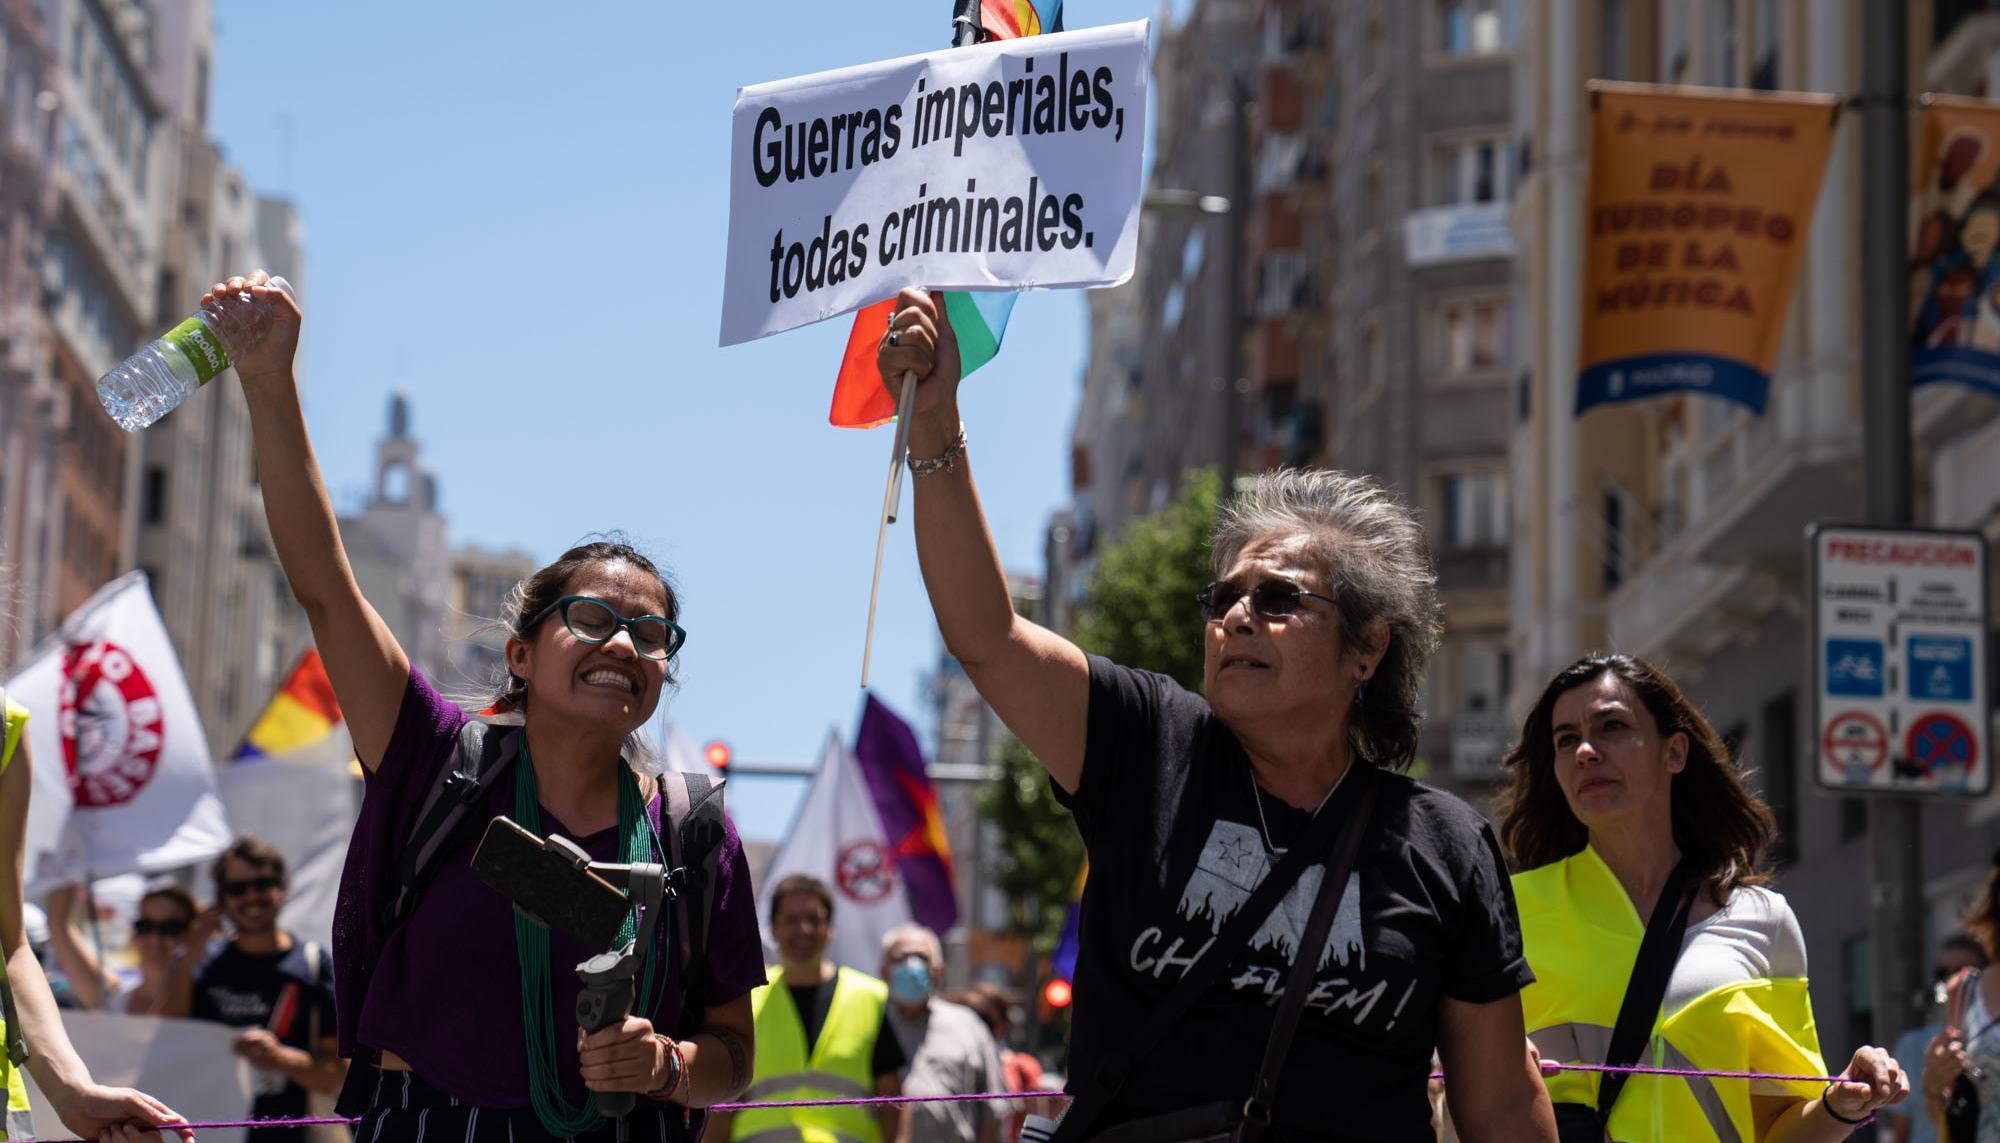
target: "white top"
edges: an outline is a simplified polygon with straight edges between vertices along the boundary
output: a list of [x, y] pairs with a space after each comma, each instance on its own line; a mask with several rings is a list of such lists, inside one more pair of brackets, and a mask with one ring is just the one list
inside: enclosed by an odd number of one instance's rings
[[1679, 958], [1668, 983], [1662, 1009], [1669, 1016], [1716, 989], [1755, 980], [1805, 977], [1807, 973], [1805, 944], [1798, 920], [1782, 895], [1759, 885], [1735, 889], [1725, 906], [1712, 915], [1688, 926]]

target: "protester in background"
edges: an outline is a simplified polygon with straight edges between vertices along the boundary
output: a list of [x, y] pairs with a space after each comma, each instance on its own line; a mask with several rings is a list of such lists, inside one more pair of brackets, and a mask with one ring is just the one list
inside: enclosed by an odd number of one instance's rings
[[[342, 1102], [363, 1116], [355, 1135], [372, 1143], [410, 1139], [609, 1139], [615, 1127], [597, 1115], [592, 1091], [646, 1095], [623, 1123], [632, 1138], [678, 1143], [700, 1136], [703, 1116], [685, 1111], [730, 1099], [750, 1081], [754, 1034], [750, 991], [765, 979], [752, 890], [740, 842], [726, 817], [700, 874], [704, 892], [681, 895], [640, 954], [653, 972], [652, 1003], [585, 1037], [576, 1026], [577, 964], [603, 951], [521, 920], [507, 899], [474, 877], [469, 860], [479, 828], [452, 844], [406, 918], [390, 919], [406, 848], [428, 795], [449, 771], [470, 716], [432, 688], [355, 582], [305, 427], [293, 365], [301, 319], [296, 303], [259, 273], [215, 285], [202, 306], [222, 327], [247, 399], [267, 520], [293, 595], [306, 613], [362, 767], [367, 788], [343, 873], [333, 932], [341, 1051], [356, 1063]], [[479, 708], [491, 712], [491, 740], [514, 751], [465, 822], [472, 828], [505, 814], [537, 832], [566, 836], [599, 862], [669, 862], [663, 788], [634, 744], [674, 677], [675, 656], [684, 640], [677, 594], [654, 563], [617, 539], [577, 546], [528, 578], [508, 601], [504, 675]], [[588, 484], [591, 458], [606, 448], [638, 449], [659, 460], [660, 436], [616, 415], [579, 436], [552, 392], [550, 408], [533, 410], [487, 451], [518, 480], [537, 480], [557, 466]], [[703, 955], [689, 967], [670, 955], [682, 926], [702, 932]], [[708, 916], [688, 919], [684, 903], [706, 896]]]
[[[905, 924], [884, 935], [882, 974], [888, 985], [890, 1023], [908, 1059], [901, 1078], [903, 1093], [910, 1096], [958, 1095], [1006, 1091], [1006, 1077], [993, 1036], [973, 1010], [935, 995], [943, 972], [942, 948], [936, 934], [921, 925]], [[998, 1143], [1001, 1123], [1012, 1111], [1009, 1101], [939, 1101], [910, 1104], [908, 1139], [913, 1143]]]
[[46, 899], [52, 950], [81, 1007], [140, 1015], [155, 1015], [161, 1012], [174, 968], [185, 960], [198, 959], [216, 933], [218, 914], [202, 912], [192, 895], [178, 885], [164, 885], [142, 895], [131, 928], [133, 945], [138, 954], [139, 980], [129, 984], [101, 962], [94, 944], [81, 930], [77, 906], [90, 900], [79, 885], [68, 885], [51, 892]]
[[[347, 1068], [339, 1056], [330, 955], [313, 941], [301, 940], [279, 926], [278, 917], [288, 889], [284, 857], [274, 847], [253, 837], [239, 836], [211, 866], [217, 902], [234, 933], [230, 939], [213, 941], [170, 973], [159, 1013], [210, 1021], [247, 1029], [236, 1038], [233, 1050], [257, 1070], [251, 1116], [260, 1119], [304, 1117], [309, 1113], [309, 1091], [329, 1095], [339, 1091]], [[302, 1143], [306, 1136], [303, 1127], [251, 1128], [250, 1143]]]
[[[1644, 997], [1647, 1045], [1630, 1062], [1713, 1070], [1825, 1076], [1812, 1016], [1802, 932], [1785, 898], [1765, 887], [1761, 860], [1776, 831], [1771, 813], [1743, 784], [1735, 761], [1710, 723], [1663, 672], [1627, 654], [1593, 654], [1564, 669], [1544, 688], [1506, 761], [1514, 780], [1500, 807], [1501, 836], [1522, 873], [1513, 878], [1533, 982], [1522, 994], [1530, 1036], [1544, 1061], [1603, 1064], [1629, 987], [1647, 987], [1634, 967], [1649, 924], [1663, 924], [1655, 904], [1684, 909], [1685, 939], [1670, 942], [1658, 977], [1659, 1003]], [[1614, 1139], [1838, 1140], [1909, 1090], [1904, 1070], [1880, 1047], [1857, 1049], [1838, 1081], [1823, 1085], [1671, 1076], [1630, 1075], [1621, 1088], [1590, 1072], [1561, 1071], [1547, 1081], [1565, 1140], [1604, 1138], [1596, 1102], [1611, 1090], [1608, 1132]], [[1447, 1099], [1457, 1094], [1446, 1065]]]
[[[899, 1075], [907, 1060], [887, 1018], [887, 989], [883, 982], [847, 966], [835, 966], [825, 955], [833, 935], [834, 898], [826, 884], [808, 875], [791, 875], [772, 888], [769, 917], [780, 960], [766, 984], [752, 991], [757, 1046], [755, 1068], [747, 1099], [793, 1101], [899, 1095], [901, 1091]], [[883, 1104], [871, 1112], [851, 1105], [717, 1112], [708, 1130], [718, 1140], [791, 1139], [814, 1143], [901, 1143], [906, 1113], [900, 1105]]]
[[[1944, 1029], [1944, 999], [1948, 985], [1961, 971], [1983, 969], [1989, 961], [1978, 939], [1961, 932], [1948, 937], [1941, 945], [1933, 971], [1936, 986], [1928, 1024], [1906, 1030], [1892, 1046], [1892, 1057], [1913, 1067], [1926, 1058], [1930, 1044]], [[1889, 1126], [1894, 1143], [1937, 1143], [1941, 1136], [1925, 1109], [1922, 1094], [1914, 1092], [1897, 1103], [1880, 1109], [1879, 1117]]]
[[[28, 943], [23, 921], [25, 848], [32, 765], [25, 729], [29, 713], [0, 690], [0, 853], [7, 865], [0, 873], [0, 996], [6, 997], [0, 1015], [0, 1089], [5, 1091], [5, 1116], [0, 1121], [0, 1140], [34, 1137], [23, 1075], [14, 1062], [26, 1050], [25, 1068], [51, 1104], [65, 1128], [84, 1139], [137, 1141], [143, 1128], [169, 1126], [186, 1121], [153, 1097], [131, 1089], [97, 1085], [67, 1037], [42, 969]], [[186, 1143], [193, 1143], [193, 1132], [181, 1128], [174, 1132]]]
[[[1042, 1090], [1043, 1070], [1040, 1062], [1033, 1054], [1010, 1047], [1014, 1028], [1013, 1014], [1019, 1003], [1009, 991], [995, 983], [982, 981], [974, 984], [955, 999], [979, 1015], [996, 1042], [1006, 1080], [1005, 1091], [1024, 1092]], [[1013, 1143], [1019, 1138], [1026, 1115], [1031, 1114], [1052, 1118], [1060, 1114], [1062, 1102], [1051, 1098], [1030, 1101], [1016, 1100], [1014, 1111], [1001, 1126], [1002, 1143]]]
[[[1940, 1138], [1955, 1143], [2000, 1143], [2000, 973], [1977, 970], [1955, 976], [1944, 1021], [1926, 1049], [1921, 1083], [1927, 1115]], [[2000, 958], [2000, 890], [2000, 851], [1996, 851], [1984, 892], [1963, 921], [1966, 928], [1978, 943], [1986, 964]]]
[[[1205, 694], [1095, 656], [1015, 613], [977, 496], [959, 409], [960, 351], [940, 296], [904, 290], [876, 360], [893, 393], [907, 372], [919, 378], [908, 436], [918, 557], [944, 643], [989, 705], [1047, 769], [1088, 850], [1071, 1038], [1070, 1093], [1103, 1092], [1107, 1060], [1129, 1058], [1122, 1085], [1090, 1130], [1163, 1135], [1160, 1118], [1197, 1116], [1221, 1132], [1233, 1129], [1256, 1082], [1271, 1022], [1328, 863], [1307, 864], [1268, 918], [1171, 1034], [1138, 1044], [1133, 1038], [1291, 847], [1334, 831], [1312, 829], [1321, 807], [1345, 824], [1370, 786], [1377, 800], [1325, 948], [1316, 950], [1307, 1003], [1277, 1081], [1273, 1135], [1288, 1140], [1408, 1141], [1431, 1136], [1426, 1086], [1433, 1047], [1441, 1047], [1461, 1135], [1475, 1143], [1527, 1143], [1554, 1138], [1546, 1092], [1526, 1053], [1517, 992], [1529, 981], [1504, 864], [1487, 823], [1459, 799], [1391, 772], [1415, 760], [1420, 684], [1442, 623], [1428, 543], [1410, 512], [1369, 480], [1321, 470], [1267, 473], [1228, 506], [1214, 542], [1215, 583], [1200, 594], [1188, 635], [1204, 639]], [[1337, 788], [1353, 772], [1367, 775], [1341, 795]], [[1072, 1104], [1063, 1143], [1079, 1129]]]

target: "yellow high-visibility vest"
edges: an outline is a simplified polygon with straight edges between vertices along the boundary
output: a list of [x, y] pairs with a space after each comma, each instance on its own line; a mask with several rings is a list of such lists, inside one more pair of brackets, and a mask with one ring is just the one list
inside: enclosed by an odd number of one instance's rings
[[[4, 1080], [6, 1095], [6, 1114], [0, 1117], [0, 1142], [12, 1137], [29, 1135], [29, 1103], [23, 1076], [4, 1046], [11, 1042], [4, 1017], [0, 1015], [0, 1080]], [[0, 774], [4, 774], [24, 733], [29, 714], [27, 710], [0, 692]], [[7, 989], [5, 957], [0, 954], [0, 990]]]
[[[746, 1102], [824, 1098], [856, 1098], [874, 1095], [873, 1050], [888, 996], [884, 982], [844, 967], [837, 971], [835, 990], [825, 1023], [808, 1055], [803, 1022], [779, 968], [772, 968], [768, 984], [752, 991], [756, 1049], [753, 1081], [741, 1099]], [[735, 1114], [730, 1138], [737, 1143], [882, 1143], [875, 1111], [852, 1105], [778, 1109], [752, 1109]]]
[[[1640, 1064], [1657, 1067], [1824, 1076], [1795, 920], [1779, 895], [1741, 888], [1716, 925], [1690, 926], [1692, 938], [1722, 945], [1686, 945]], [[1527, 959], [1537, 979], [1520, 994], [1529, 1035], [1546, 1061], [1603, 1063], [1645, 927], [1621, 883], [1588, 845], [1576, 855], [1513, 877]], [[1694, 1077], [1633, 1075], [1623, 1086], [1609, 1122], [1610, 1138], [1620, 1141], [1755, 1143], [1752, 1095], [1807, 1099], [1819, 1097], [1823, 1084]], [[1547, 1079], [1551, 1100], [1594, 1107], [1602, 1073], [1563, 1071]], [[1741, 962], [1741, 973], [1717, 974], [1716, 965]]]

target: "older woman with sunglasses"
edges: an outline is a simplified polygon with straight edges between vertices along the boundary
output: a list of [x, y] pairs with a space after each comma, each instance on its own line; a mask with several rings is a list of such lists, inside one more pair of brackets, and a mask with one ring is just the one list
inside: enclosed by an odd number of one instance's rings
[[[1278, 999], [1299, 956], [1306, 1003], [1275, 1088], [1266, 1139], [1374, 1142], [1433, 1139], [1426, 1087], [1434, 1046], [1449, 1076], [1452, 1112], [1463, 1140], [1554, 1140], [1545, 1090], [1526, 1052], [1518, 992], [1530, 981], [1502, 855], [1484, 820], [1455, 798], [1399, 775], [1416, 751], [1420, 678], [1441, 626], [1427, 541], [1408, 512], [1372, 482], [1327, 471], [1264, 474], [1226, 510], [1213, 542], [1215, 575], [1187, 629], [1205, 645], [1204, 694], [1092, 655], [1014, 613], [973, 483], [957, 398], [961, 358], [942, 300], [906, 290], [877, 358], [885, 378], [918, 377], [909, 439], [919, 560], [944, 640], [984, 698], [1048, 770], [1061, 801], [1073, 810], [1091, 861], [1082, 903], [1069, 1074], [1074, 1104], [1059, 1141], [1218, 1137], [1253, 1092]], [[1134, 1037], [1187, 974], [1202, 980], [1204, 954], [1292, 848], [1318, 843], [1363, 813], [1370, 788], [1375, 799], [1324, 946], [1300, 948], [1333, 848], [1320, 849], [1247, 942], [1218, 951], [1228, 965], [1176, 1026], [1149, 1044]]]
[[[203, 302], [232, 345], [246, 346], [234, 362], [248, 400], [267, 515], [282, 567], [308, 618], [367, 779], [337, 906], [333, 962], [341, 1050], [353, 1060], [344, 1106], [365, 1103], [356, 1136], [372, 1142], [430, 1137], [485, 1141], [612, 1137], [613, 1125], [597, 1113], [597, 1094], [643, 1095], [622, 1124], [630, 1137], [672, 1143], [700, 1136], [703, 1108], [740, 1092], [750, 1076], [753, 1038], [750, 992], [765, 979], [748, 869], [734, 827], [724, 821], [709, 912], [692, 926], [705, 934], [705, 957], [686, 966], [669, 953], [673, 921], [652, 926], [652, 947], [641, 947], [640, 1001], [624, 1020], [584, 1036], [574, 1017], [580, 982], [571, 967], [602, 951], [520, 919], [507, 899], [475, 878], [468, 861], [479, 829], [458, 836], [407, 918], [393, 924], [381, 907], [396, 896], [400, 864], [425, 799], [445, 772], [470, 717], [423, 678], [355, 583], [307, 435], [292, 367], [301, 314], [261, 273], [217, 284]], [[660, 784], [638, 764], [636, 735], [674, 681], [674, 657], [684, 641], [676, 592], [651, 560], [615, 539], [573, 547], [518, 587], [506, 620], [505, 676], [480, 705], [520, 731], [492, 729], [487, 741], [517, 742], [510, 765], [484, 791], [469, 824], [506, 814], [533, 832], [569, 837], [598, 862], [669, 863]]]

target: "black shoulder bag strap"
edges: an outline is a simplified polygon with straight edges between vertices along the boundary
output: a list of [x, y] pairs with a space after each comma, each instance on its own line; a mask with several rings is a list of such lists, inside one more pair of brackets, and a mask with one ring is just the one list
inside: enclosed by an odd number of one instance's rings
[[[1656, 902], [1621, 1003], [1604, 1064], [1622, 1068], [1637, 1064], [1660, 1012], [1667, 986], [1683, 943], [1696, 887], [1684, 859], [1671, 873]], [[1624, 1072], [1602, 1073], [1595, 1112], [1600, 1126], [1606, 1126], [1619, 1093], [1629, 1076]]]
[[[1308, 867], [1321, 859], [1344, 830], [1358, 836], [1363, 824], [1350, 809], [1360, 797], [1371, 799], [1378, 775], [1374, 766], [1355, 759], [1352, 780], [1310, 824], [1306, 833], [1263, 878], [1241, 909], [1229, 921], [1199, 959], [1155, 1007], [1121, 1052], [1108, 1053], [1089, 1074], [1078, 1077], [1071, 1089], [1073, 1099], [1049, 1143], [1076, 1143], [1087, 1138], [1090, 1130], [1116, 1098], [1137, 1063], [1166, 1041], [1168, 1034], [1225, 973], [1228, 966]], [[1345, 872], [1337, 879], [1344, 884]]]
[[1276, 1086], [1319, 966], [1318, 952], [1326, 945], [1374, 806], [1378, 786], [1373, 765], [1356, 778], [1368, 777], [1329, 861], [1282, 994], [1253, 1092], [1243, 1107], [1244, 1121], [1237, 1130], [1236, 1143], [1256, 1143], [1270, 1126]]

